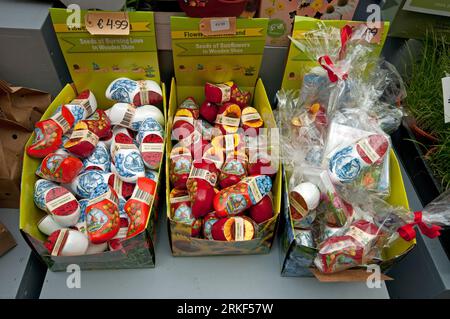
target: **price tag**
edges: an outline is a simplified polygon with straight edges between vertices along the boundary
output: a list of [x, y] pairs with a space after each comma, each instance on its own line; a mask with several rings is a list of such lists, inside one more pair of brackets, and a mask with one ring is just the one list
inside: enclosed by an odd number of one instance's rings
[[127, 12], [88, 12], [85, 16], [85, 25], [88, 32], [93, 35], [130, 35], [130, 25], [129, 18]]
[[206, 36], [217, 35], [236, 35], [236, 17], [225, 17], [223, 18], [205, 18], [201, 19], [199, 26], [200, 31]]

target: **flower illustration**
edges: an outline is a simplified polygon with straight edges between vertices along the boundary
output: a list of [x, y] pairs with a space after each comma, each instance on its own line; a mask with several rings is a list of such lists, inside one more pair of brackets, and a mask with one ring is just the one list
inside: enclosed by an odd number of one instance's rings
[[315, 1], [311, 3], [311, 8], [316, 11], [318, 11], [322, 8], [323, 4], [323, 1], [321, 0], [315, 0]]
[[284, 3], [280, 2], [278, 2], [277, 5], [277, 10], [282, 11], [280, 10], [284, 10]]
[[275, 13], [275, 9], [274, 7], [270, 7], [266, 9], [265, 12], [268, 17], [270, 17]]

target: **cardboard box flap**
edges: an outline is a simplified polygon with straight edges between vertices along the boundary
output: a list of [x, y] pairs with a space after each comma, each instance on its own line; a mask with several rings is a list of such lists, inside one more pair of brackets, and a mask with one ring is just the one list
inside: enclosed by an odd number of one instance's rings
[[[373, 276], [375, 274], [365, 269], [351, 269], [331, 274], [325, 274], [321, 273], [318, 269], [310, 268], [311, 271], [317, 279], [321, 282], [366, 282], [369, 278], [369, 276]], [[382, 273], [379, 273], [380, 277], [380, 280], [385, 281], [390, 280], [394, 279]]]
[[[191, 92], [189, 95], [199, 98], [203, 95], [203, 89], [205, 82], [218, 83], [232, 80], [237, 82], [241, 89], [252, 92], [256, 84], [262, 60], [267, 29], [268, 19], [235, 19], [235, 34], [220, 34], [221, 28], [233, 28], [233, 22], [222, 19], [212, 19], [206, 20], [198, 18], [178, 17], [171, 17], [171, 33], [173, 54], [175, 74], [179, 91]], [[209, 36], [210, 32], [205, 33], [205, 29], [218, 30], [216, 34]], [[180, 98], [187, 97], [183, 94], [178, 94]]]
[[[312, 60], [308, 57], [291, 42], [289, 47], [289, 51], [285, 70], [282, 83], [282, 88], [287, 90], [292, 89], [300, 89], [302, 84], [302, 80], [305, 73], [312, 67], [319, 66], [318, 62]], [[313, 30], [317, 28], [318, 23], [322, 23], [327, 26], [340, 28], [348, 24], [353, 25], [365, 23], [361, 22], [342, 20], [318, 20], [313, 18], [307, 17], [296, 16], [292, 33], [294, 38], [303, 33]], [[380, 55], [382, 49], [388, 33], [389, 26], [389, 22], [383, 22], [381, 30], [380, 41], [374, 44], [373, 56], [376, 57]]]
[[[87, 88], [93, 91], [99, 105], [110, 106], [114, 103], [105, 97], [105, 90], [114, 78], [125, 77], [136, 80], [150, 79], [160, 83], [160, 74], [158, 60], [153, 12], [128, 12], [130, 35], [92, 35], [85, 29], [85, 16], [88, 11], [82, 11], [79, 17], [73, 15], [77, 14], [68, 12], [64, 9], [53, 8], [50, 12], [54, 28], [64, 57], [73, 81], [78, 89]], [[67, 22], [79, 22], [79, 26], [67, 26]], [[105, 20], [103, 28], [110, 26], [110, 22]]]

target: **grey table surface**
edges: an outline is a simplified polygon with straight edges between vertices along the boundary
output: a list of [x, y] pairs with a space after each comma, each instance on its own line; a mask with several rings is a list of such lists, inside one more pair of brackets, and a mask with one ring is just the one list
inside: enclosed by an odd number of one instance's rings
[[16, 209], [0, 209], [0, 222], [2, 222], [11, 233], [18, 245], [12, 249], [0, 258], [0, 299], [7, 298], [16, 298], [21, 282], [26, 270], [31, 251], [27, 244], [20, 233], [19, 228], [19, 211]]

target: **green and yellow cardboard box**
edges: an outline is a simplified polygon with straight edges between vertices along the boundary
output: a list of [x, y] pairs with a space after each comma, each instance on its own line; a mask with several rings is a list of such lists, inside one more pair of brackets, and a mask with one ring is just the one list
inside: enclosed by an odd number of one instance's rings
[[191, 238], [191, 227], [172, 220], [169, 195], [171, 190], [169, 176], [170, 159], [169, 155], [173, 146], [170, 136], [174, 115], [179, 104], [186, 98], [191, 96], [201, 103], [204, 99], [204, 86], [205, 82], [218, 83], [234, 80], [242, 89], [252, 92], [252, 105], [259, 110], [267, 128], [275, 128], [276, 125], [263, 83], [258, 77], [264, 46], [267, 28], [267, 19], [237, 19], [235, 35], [224, 35], [206, 36], [200, 31], [199, 23], [209, 23], [208, 20], [180, 17], [171, 17], [172, 42], [176, 80], [172, 79], [169, 103], [167, 130], [168, 134], [166, 149], [166, 193], [168, 228], [171, 247], [174, 256], [236, 255], [241, 254], [264, 254], [270, 251], [275, 233], [281, 205], [281, 167], [274, 179], [273, 190], [274, 217], [259, 226], [254, 240], [235, 242], [226, 242]]
[[[280, 224], [280, 253], [282, 268], [280, 273], [284, 276], [296, 276], [307, 277], [316, 276], [319, 280], [328, 281], [343, 281], [364, 280], [368, 275], [364, 269], [349, 270], [337, 274], [325, 275], [321, 275], [313, 268], [313, 263], [317, 250], [313, 248], [300, 245], [296, 240], [294, 232], [294, 227], [289, 208], [288, 183], [290, 176], [283, 170], [284, 179], [283, 184], [283, 211]], [[288, 60], [286, 66], [282, 87], [287, 90], [293, 90], [300, 89], [302, 84], [302, 78], [306, 71], [319, 64], [310, 60], [292, 43], [289, 49]], [[391, 194], [386, 201], [395, 206], [402, 206], [409, 209], [408, 201], [398, 161], [392, 149], [389, 155], [390, 167], [390, 172]], [[390, 250], [385, 252], [388, 260], [379, 265], [383, 271], [387, 270], [392, 264], [396, 262], [409, 251], [414, 246], [415, 241], [407, 242], [400, 238]], [[318, 20], [304, 17], [296, 17], [293, 32], [294, 38], [301, 38], [301, 34], [310, 30], [316, 29]], [[389, 24], [385, 23], [383, 27], [379, 30], [381, 32], [380, 41], [375, 46], [373, 53], [377, 56], [380, 54], [387, 35]], [[335, 27], [343, 27], [349, 21], [335, 20], [323, 21], [327, 25]]]
[[[48, 119], [59, 105], [68, 103], [76, 97], [78, 92], [89, 89], [93, 92], [97, 100], [98, 108], [108, 109], [114, 102], [106, 99], [105, 92], [109, 83], [119, 77], [127, 77], [133, 79], [149, 79], [160, 82], [160, 78], [153, 18], [153, 12], [136, 12], [128, 13], [131, 29], [130, 34], [125, 36], [111, 35], [91, 35], [84, 26], [85, 11], [81, 12], [81, 26], [77, 28], [69, 28], [66, 23], [69, 13], [64, 9], [49, 9], [58, 40], [74, 83], [66, 85], [50, 105], [41, 119]], [[145, 230], [136, 236], [122, 242], [123, 249], [96, 254], [70, 257], [62, 256], [51, 256], [43, 245], [46, 238], [37, 228], [37, 223], [46, 214], [35, 206], [33, 199], [34, 184], [38, 178], [35, 172], [41, 160], [32, 158], [25, 153], [22, 176], [22, 185], [20, 205], [20, 229], [25, 239], [33, 250], [37, 253], [52, 271], [65, 271], [68, 264], [77, 264], [84, 269], [150, 268], [155, 266], [154, 242], [155, 238], [155, 221], [157, 217], [158, 199], [158, 194], [151, 208], [151, 213]], [[161, 82], [164, 99], [164, 114], [166, 109], [165, 88]], [[159, 169], [159, 177], [160, 181], [163, 170], [161, 162]], [[30, 145], [34, 137], [34, 132], [26, 144]], [[156, 195], [161, 189], [159, 180]]]

